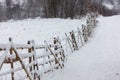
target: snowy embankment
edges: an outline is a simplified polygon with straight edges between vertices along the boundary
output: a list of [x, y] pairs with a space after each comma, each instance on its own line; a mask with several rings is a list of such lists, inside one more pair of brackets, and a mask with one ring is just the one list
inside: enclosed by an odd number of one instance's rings
[[112, 17], [103, 17], [99, 18], [99, 22], [98, 26], [95, 31], [94, 34], [95, 34], [93, 38], [82, 48], [77, 52], [71, 55], [68, 59], [68, 61], [66, 65], [64, 70], [56, 75], [57, 76], [51, 77], [47, 80], [119, 80], [120, 78], [120, 37], [119, 32], [120, 34], [120, 28], [119, 24], [120, 22], [120, 16], [114, 16]]

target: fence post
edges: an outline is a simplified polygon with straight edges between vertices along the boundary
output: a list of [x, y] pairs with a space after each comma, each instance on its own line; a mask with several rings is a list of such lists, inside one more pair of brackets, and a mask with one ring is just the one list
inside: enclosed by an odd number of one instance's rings
[[82, 37], [83, 36], [79, 28], [77, 28], [78, 30], [78, 34], [80, 38], [82, 46], [84, 45]]
[[[14, 64], [12, 60], [13, 59], [10, 59], [11, 69], [14, 70]], [[15, 77], [14, 76], [14, 72], [12, 72], [11, 75], [12, 80], [16, 80], [14, 79]], [[13, 42], [12, 38], [9, 38], [9, 42], [11, 43], [11, 46], [13, 43]], [[12, 55], [13, 54], [12, 49], [12, 45], [10, 49], [10, 55]]]
[[31, 75], [28, 70], [27, 70], [25, 65], [24, 64], [22, 60], [18, 54], [18, 53], [15, 49], [14, 47], [13, 50], [16, 55], [16, 56], [18, 59], [22, 67], [27, 75], [27, 78], [28, 76], [29, 80], [33, 80], [32, 76]]
[[78, 46], [76, 40], [76, 38], [73, 30], [71, 33], [70, 31], [70, 35], [71, 37], [74, 50], [78, 50]]
[[70, 43], [70, 40], [66, 33], [65, 32], [66, 39], [68, 43], [72, 53], [73, 53], [73, 51], [72, 47]]
[[62, 66], [64, 67], [65, 57], [66, 57], [64, 51], [63, 47], [59, 39], [59, 37], [57, 37], [58, 44], [59, 48], [61, 51], [60, 50], [61, 61], [63, 62]]
[[[54, 36], [53, 42], [54, 46], [54, 50], [57, 51], [58, 49], [58, 39], [55, 37]], [[58, 57], [58, 53], [55, 53], [55, 57], [57, 58]], [[55, 58], [55, 64], [59, 63], [58, 62]], [[55, 68], [58, 69], [58, 68], [59, 67]]]
[[[32, 49], [30, 48], [28, 48], [28, 53], [31, 53], [32, 51]], [[29, 63], [33, 62], [32, 61], [32, 57], [29, 57]], [[29, 68], [30, 72], [34, 69], [33, 68], [31, 65]], [[31, 41], [28, 41], [28, 45], [32, 44], [31, 43]]]
[[65, 48], [67, 49], [65, 49], [67, 53], [68, 49], [68, 45], [67, 38], [65, 38], [66, 42], [66, 47]]
[[34, 63], [35, 62], [33, 66], [34, 72], [35, 70], [34, 75], [34, 80], [36, 80], [38, 77], [38, 80], [40, 80], [40, 75], [38, 75], [37, 71], [39, 71], [38, 62], [37, 64], [36, 56], [35, 45], [35, 41], [34, 40], [30, 41], [32, 42], [32, 52], [34, 53], [33, 58]]
[[[48, 50], [50, 51], [51, 55], [53, 55], [53, 57], [54, 57], [56, 62], [59, 64], [60, 68], [62, 68], [62, 66], [60, 62], [59, 61], [56, 56], [51, 49], [50, 46], [47, 45]], [[47, 42], [46, 41], [46, 43], [47, 43]]]
[[87, 33], [87, 31], [85, 25], [82, 25], [82, 31], [84, 39], [85, 44], [88, 40]]

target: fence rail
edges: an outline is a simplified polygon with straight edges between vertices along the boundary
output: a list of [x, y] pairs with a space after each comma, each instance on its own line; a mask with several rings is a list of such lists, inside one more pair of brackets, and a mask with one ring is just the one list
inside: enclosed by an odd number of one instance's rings
[[[93, 30], [96, 26], [97, 23], [96, 16], [95, 17], [93, 13], [92, 15], [89, 15], [87, 21], [86, 20], [86, 25], [82, 25], [82, 29], [77, 28], [77, 31], [72, 31], [68, 33], [70, 34], [65, 33], [65, 38], [61, 39], [61, 41], [59, 37], [54, 37], [53, 42], [52, 44], [49, 44], [45, 41], [44, 40], [45, 44], [43, 45], [36, 45], [34, 40], [28, 42], [27, 44], [14, 44], [14, 43], [12, 39], [13, 38], [9, 38], [9, 43], [7, 44], [0, 44], [0, 55], [1, 53], [0, 60], [0, 79], [2, 80], [3, 78], [3, 76], [8, 75], [11, 77], [11, 80], [16, 80], [16, 73], [21, 71], [23, 76], [19, 79], [18, 80], [22, 79], [23, 80], [27, 78], [30, 80], [41, 80], [41, 75], [48, 74], [46, 73], [52, 72], [55, 70], [61, 69], [64, 67], [66, 59], [66, 53], [68, 53], [68, 51], [74, 52], [75, 50], [79, 50], [88, 40], [91, 35]], [[4, 64], [9, 64], [10, 69], [7, 71], [3, 71], [4, 69]], [[14, 66], [18, 64], [19, 64], [18, 67], [16, 67]]]

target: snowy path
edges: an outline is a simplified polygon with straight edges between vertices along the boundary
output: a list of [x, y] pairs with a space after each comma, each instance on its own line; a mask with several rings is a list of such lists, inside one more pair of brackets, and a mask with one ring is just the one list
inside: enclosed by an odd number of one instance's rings
[[62, 72], [58, 73], [53, 77], [50, 79], [48, 80], [120, 80], [120, 33], [120, 25], [119, 27], [120, 20], [120, 16], [112, 16], [114, 17], [99, 18], [99, 24], [97, 28], [96, 29], [95, 33], [94, 38], [90, 40], [90, 42], [86, 45], [79, 51], [69, 56], [68, 61], [65, 68]]

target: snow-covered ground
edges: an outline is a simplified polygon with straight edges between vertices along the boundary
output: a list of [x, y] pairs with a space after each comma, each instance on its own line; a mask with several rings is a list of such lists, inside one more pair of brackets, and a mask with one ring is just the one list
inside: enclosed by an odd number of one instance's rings
[[25, 43], [29, 40], [35, 40], [37, 44], [38, 43], [42, 43], [45, 41], [43, 40], [48, 40], [52, 41], [53, 37], [55, 37], [59, 36], [60, 38], [65, 37], [65, 32], [70, 32], [68, 31], [74, 30], [76, 29], [77, 31], [77, 27], [81, 27], [81, 24], [85, 23], [85, 20], [81, 20], [75, 19], [77, 20], [65, 19], [67, 20], [63, 19], [41, 19], [37, 18], [39, 19], [33, 19], [32, 21], [32, 19], [16, 21], [12, 21], [4, 22], [0, 23], [0, 43], [4, 43], [8, 42], [8, 38], [11, 37], [13, 38], [14, 42], [21, 43]]
[[[87, 44], [78, 51], [69, 56], [65, 65], [65, 67], [62, 71], [58, 72], [53, 76], [51, 78], [51, 76], [46, 80], [119, 80], [120, 78], [120, 34], [119, 36], [120, 30], [119, 24], [120, 22], [120, 16], [115, 16], [111, 17], [102, 17], [98, 18], [99, 22], [98, 26], [97, 27], [94, 32], [93, 38], [91, 38]], [[52, 41], [53, 37], [58, 35], [62, 38], [65, 37], [64, 33], [69, 31], [74, 30], [78, 27], [81, 27], [81, 24], [86, 22], [84, 21], [86, 20], [74, 20], [66, 19], [68, 20], [60, 19], [36, 19], [32, 20], [28, 19], [29, 20], [17, 21], [12, 21], [0, 23], [0, 43], [7, 43], [9, 37], [12, 37], [15, 43], [25, 43], [29, 40], [34, 40], [37, 42], [35, 43], [40, 43], [40, 44], [44, 42], [44, 40], [48, 40]]]
[[103, 17], [99, 18], [99, 22], [98, 26], [95, 31], [94, 34], [95, 34], [93, 38], [82, 48], [81, 47], [80, 51], [76, 52], [69, 57], [65, 67], [63, 71], [59, 73], [57, 73], [57, 75], [48, 79], [49, 80], [119, 80], [120, 78], [120, 34], [120, 25], [119, 27], [120, 20], [120, 16], [115, 16], [111, 17]]
[[[36, 44], [41, 44], [39, 45], [45, 44], [44, 41], [45, 40], [47, 40], [47, 42], [52, 42], [53, 44], [53, 37], [55, 37], [59, 36], [60, 40], [61, 39], [65, 38], [65, 32], [67, 33], [73, 30], [77, 30], [77, 27], [81, 28], [81, 25], [86, 23], [84, 22], [87, 20], [83, 19], [82, 20], [74, 19], [76, 20], [66, 19], [45, 19], [35, 18], [37, 19], [32, 19], [16, 21], [10, 20], [12, 21], [4, 22], [0, 23], [0, 35], [1, 39], [0, 40], [0, 44], [3, 43], [8, 43], [8, 38], [11, 37], [13, 38], [13, 45], [14, 43], [21, 44], [27, 44], [27, 41], [30, 40], [35, 40]], [[10, 66], [9, 64], [5, 64], [0, 72], [0, 76], [4, 71], [5, 72], [10, 70]], [[1, 77], [0, 78], [0, 80], [11, 80], [10, 75], [6, 75]], [[19, 76], [25, 76], [24, 74], [22, 75], [20, 74], [23, 73], [19, 71], [17, 75], [16, 73], [16, 79], [19, 78], [17, 79], [22, 78]], [[2, 60], [3, 55], [4, 55], [2, 51], [1, 53], [3, 54], [1, 55], [0, 53], [0, 57]], [[43, 49], [41, 53], [39, 50], [38, 54], [42, 54], [44, 53]], [[19, 67], [18, 63], [16, 63], [15, 66], [18, 67]]]

